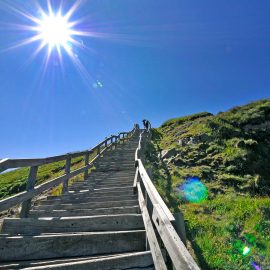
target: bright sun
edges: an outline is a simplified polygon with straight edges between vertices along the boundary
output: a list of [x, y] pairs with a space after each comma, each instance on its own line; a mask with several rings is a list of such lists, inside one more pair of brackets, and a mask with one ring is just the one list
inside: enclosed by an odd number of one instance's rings
[[72, 40], [71, 37], [72, 31], [69, 23], [67, 19], [59, 14], [55, 15], [56, 14], [51, 14], [49, 15], [44, 15], [42, 19], [41, 19], [38, 27], [37, 28], [41, 38], [45, 44], [49, 45], [51, 48], [55, 47], [59, 47], [61, 46], [66, 47], [68, 43]]
[[68, 8], [63, 6], [65, 1], [58, 1], [61, 2], [59, 8], [55, 7], [52, 3], [57, 1], [47, 0], [45, 5], [41, 6], [37, 1], [36, 6], [37, 8], [36, 15], [33, 15], [28, 11], [18, 8], [14, 8], [11, 4], [10, 9], [18, 15], [28, 20], [28, 24], [23, 24], [19, 26], [18, 30], [32, 33], [26, 39], [19, 41], [9, 48], [7, 49], [13, 49], [22, 46], [36, 43], [37, 45], [29, 59], [29, 60], [33, 60], [40, 52], [45, 51], [43, 64], [41, 66], [44, 70], [43, 75], [52, 62], [54, 67], [58, 67], [60, 66], [63, 71], [65, 56], [66, 55], [71, 59], [73, 64], [85, 81], [91, 85], [95, 85], [94, 88], [103, 86], [100, 82], [98, 83], [93, 79], [85, 68], [80, 59], [79, 51], [88, 49], [81, 38], [84, 37], [101, 37], [101, 35], [93, 32], [84, 25], [82, 25], [84, 19], [77, 16], [76, 20], [72, 19], [73, 15], [79, 8], [84, 1], [80, 0], [72, 0], [73, 4]]

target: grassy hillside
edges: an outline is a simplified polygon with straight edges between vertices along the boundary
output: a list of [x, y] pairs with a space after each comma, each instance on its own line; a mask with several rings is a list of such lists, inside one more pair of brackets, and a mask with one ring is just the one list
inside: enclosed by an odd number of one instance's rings
[[[259, 265], [262, 269], [269, 269], [270, 265], [270, 119], [270, 100], [262, 100], [240, 107], [236, 107], [228, 111], [213, 115], [209, 113], [202, 113], [185, 117], [172, 119], [153, 131], [152, 142], [148, 145], [146, 155], [148, 162], [147, 166], [158, 189], [173, 211], [181, 210], [184, 214], [190, 242], [202, 269], [260, 269], [255, 266]], [[207, 188], [207, 198], [199, 203], [193, 203], [180, 196], [179, 188], [191, 176], [198, 177]]]
[[[26, 184], [29, 172], [29, 168], [22, 168], [16, 170], [1, 174], [0, 175], [0, 199], [2, 199], [18, 193], [24, 191], [26, 188]], [[36, 185], [51, 180], [64, 174], [65, 168], [65, 160], [45, 165], [39, 167], [38, 172], [37, 178]], [[80, 157], [74, 158], [71, 161], [71, 171], [79, 168], [84, 166], [84, 156]], [[70, 183], [74, 181], [78, 181], [83, 179], [83, 174], [81, 174], [71, 179], [70, 178]], [[61, 185], [53, 190], [53, 194], [58, 195], [61, 190]], [[93, 153], [90, 157], [90, 161], [96, 154], [97, 153]]]

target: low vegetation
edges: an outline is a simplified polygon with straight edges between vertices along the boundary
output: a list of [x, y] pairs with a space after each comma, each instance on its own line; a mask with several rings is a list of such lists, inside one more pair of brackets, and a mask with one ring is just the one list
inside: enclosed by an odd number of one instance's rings
[[[270, 156], [270, 100], [261, 100], [241, 107], [236, 107], [228, 111], [213, 115], [209, 113], [202, 113], [170, 120], [165, 122], [161, 127], [154, 130], [151, 143], [147, 147], [146, 157], [148, 170], [155, 182], [157, 188], [173, 212], [181, 210], [184, 214], [189, 241], [196, 255], [196, 259], [203, 269], [255, 269], [256, 265], [265, 270], [270, 264]], [[208, 189], [208, 199], [200, 203], [191, 203], [182, 199], [177, 192], [179, 186], [184, 183], [189, 176], [197, 176]]]
[[[0, 200], [16, 194], [25, 190], [29, 171], [29, 168], [21, 168], [19, 169], [0, 174]], [[65, 171], [65, 161], [61, 161], [53, 163], [44, 165], [39, 167], [37, 176], [36, 185], [46, 182], [62, 175], [64, 175]], [[71, 160], [71, 171], [75, 170], [84, 166], [84, 156], [80, 157], [76, 157]], [[79, 181], [83, 180], [83, 173], [74, 177], [69, 180], [69, 186], [75, 181]], [[52, 195], [60, 195], [62, 188], [62, 184], [52, 189]], [[97, 153], [93, 153], [90, 158], [90, 159], [94, 157]]]

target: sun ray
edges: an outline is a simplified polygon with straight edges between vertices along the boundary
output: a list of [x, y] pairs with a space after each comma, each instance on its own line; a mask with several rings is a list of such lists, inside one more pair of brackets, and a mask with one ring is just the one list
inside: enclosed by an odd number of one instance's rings
[[[92, 86], [94, 79], [89, 73], [79, 58], [79, 54], [80, 50], [86, 50], [90, 52], [90, 48], [84, 45], [84, 44], [80, 37], [99, 37], [98, 33], [91, 33], [89, 26], [85, 32], [85, 25], [82, 24], [84, 20], [83, 18], [76, 18], [76, 20], [72, 20], [72, 17], [85, 1], [83, 0], [77, 0], [70, 6], [68, 10], [64, 12], [63, 5], [67, 2], [61, 0], [57, 8], [52, 4], [56, 4], [50, 0], [47, 0], [44, 7], [40, 2], [35, 1], [35, 11], [36, 15], [31, 14], [23, 9], [19, 5], [14, 6], [7, 4], [5, 8], [9, 8], [10, 11], [19, 17], [23, 18], [22, 23], [14, 24], [9, 24], [13, 29], [29, 36], [28, 38], [19, 41], [3, 51], [9, 51], [24, 46], [33, 44], [37, 42], [37, 46], [25, 63], [26, 66], [32, 61], [44, 50], [45, 53], [41, 67], [42, 68], [41, 77], [43, 79], [50, 65], [55, 66], [55, 58], [51, 56], [56, 56], [60, 68], [64, 71], [64, 67], [65, 57], [68, 57], [77, 71], [89, 87]], [[28, 20], [28, 24], [24, 22], [26, 18]]]
[[34, 42], [42, 39], [40, 35], [36, 35], [38, 36], [34, 36], [30, 38], [28, 38], [16, 43], [13, 45], [5, 49], [1, 50], [1, 53], [9, 51], [23, 46], [30, 44]]
[[82, 2], [81, 0], [77, 0], [65, 15], [66, 16], [64, 16], [66, 20], [70, 19], [70, 18], [79, 7], [82, 3]]

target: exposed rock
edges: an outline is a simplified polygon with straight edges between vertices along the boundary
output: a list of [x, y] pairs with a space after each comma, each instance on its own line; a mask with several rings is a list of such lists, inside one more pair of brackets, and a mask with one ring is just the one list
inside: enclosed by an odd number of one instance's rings
[[174, 135], [176, 136], [179, 136], [187, 132], [187, 130], [182, 130], [178, 132]]
[[245, 146], [245, 142], [242, 140], [241, 140], [237, 142], [236, 147], [240, 148], [244, 148]]
[[244, 126], [244, 130], [247, 131], [263, 131], [270, 132], [270, 121], [265, 121], [265, 122], [260, 124], [254, 125], [249, 124]]
[[173, 148], [169, 150], [162, 150], [160, 156], [161, 159], [167, 159], [176, 155], [177, 153], [176, 149], [174, 148]]
[[190, 138], [188, 137], [184, 138], [178, 140], [178, 144], [181, 146], [186, 146], [190, 140]]
[[172, 160], [172, 163], [176, 166], [184, 166], [185, 165], [185, 161], [180, 157], [179, 156], [175, 158]]
[[186, 137], [178, 140], [178, 144], [181, 146], [191, 145], [196, 144], [208, 142], [211, 140], [210, 136], [209, 136], [206, 134], [203, 134], [199, 135], [191, 137]]

